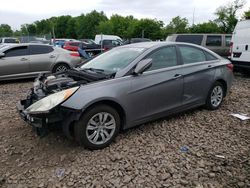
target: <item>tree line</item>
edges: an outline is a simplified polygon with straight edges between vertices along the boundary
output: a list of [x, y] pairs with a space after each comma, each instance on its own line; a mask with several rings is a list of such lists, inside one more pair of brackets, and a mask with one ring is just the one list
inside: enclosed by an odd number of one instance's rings
[[[126, 16], [126, 17], [116, 14], [108, 18], [103, 11], [99, 12], [94, 9], [92, 12], [75, 17], [69, 15], [54, 17], [47, 19], [43, 19], [30, 24], [22, 24], [20, 30], [13, 31], [8, 24], [0, 24], [0, 37], [17, 36], [35, 36], [54, 35], [58, 38], [73, 38], [77, 39], [90, 38], [94, 38], [95, 35], [100, 33], [107, 34], [117, 35], [123, 38], [131, 38], [140, 37], [149, 38], [153, 40], [165, 39], [167, 35], [174, 33], [232, 33], [233, 30], [238, 20], [236, 13], [244, 6], [244, 2], [240, 0], [235, 0], [235, 1], [226, 5], [219, 7], [215, 12], [216, 19], [207, 21], [207, 22], [196, 24], [190, 24], [187, 19], [179, 16], [172, 18], [169, 24], [165, 25], [162, 20], [144, 18], [146, 19], [137, 19], [132, 16]], [[242, 18], [245, 19], [250, 18], [250, 7], [249, 10], [245, 12]]]

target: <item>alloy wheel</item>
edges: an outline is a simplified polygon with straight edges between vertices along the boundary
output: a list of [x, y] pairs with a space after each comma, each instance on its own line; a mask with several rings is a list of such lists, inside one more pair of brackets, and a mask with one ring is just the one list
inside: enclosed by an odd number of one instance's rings
[[221, 86], [217, 86], [213, 88], [211, 95], [211, 103], [214, 107], [218, 107], [221, 103], [223, 99], [223, 88]]
[[56, 69], [55, 73], [56, 72], [62, 72], [67, 70], [68, 68], [67, 67], [63, 65], [59, 65]]
[[116, 123], [115, 119], [113, 115], [107, 112], [100, 112], [91, 117], [87, 124], [86, 130], [86, 134], [87, 138], [91, 143], [96, 145], [103, 144], [110, 140], [114, 134], [115, 132], [116, 127]]

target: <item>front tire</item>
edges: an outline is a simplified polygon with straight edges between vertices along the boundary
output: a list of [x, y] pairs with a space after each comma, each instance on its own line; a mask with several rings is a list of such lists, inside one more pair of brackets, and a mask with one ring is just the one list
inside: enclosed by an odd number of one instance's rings
[[116, 110], [109, 106], [105, 105], [99, 105], [93, 107], [84, 113], [78, 122], [75, 123], [74, 130], [75, 137], [78, 142], [87, 148], [95, 150], [96, 149], [101, 149], [107, 147], [114, 139], [117, 135], [120, 129], [120, 126], [121, 122], [120, 117]]
[[223, 84], [222, 84], [219, 82], [215, 82], [214, 84], [209, 91], [206, 102], [206, 108], [210, 110], [214, 110], [218, 109], [221, 105], [224, 97], [225, 95], [225, 90]]

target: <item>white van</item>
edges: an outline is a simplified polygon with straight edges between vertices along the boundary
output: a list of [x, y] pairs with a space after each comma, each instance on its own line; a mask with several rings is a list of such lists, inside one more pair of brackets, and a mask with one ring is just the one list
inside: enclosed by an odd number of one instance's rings
[[101, 44], [99, 43], [103, 40], [115, 40], [121, 43], [122, 43], [122, 39], [118, 36], [114, 35], [109, 35], [99, 34], [95, 36], [95, 43], [97, 44]]
[[230, 48], [231, 56], [231, 60], [233, 63], [236, 70], [250, 70], [250, 20], [245, 20], [243, 21], [239, 21], [236, 26], [233, 33]]

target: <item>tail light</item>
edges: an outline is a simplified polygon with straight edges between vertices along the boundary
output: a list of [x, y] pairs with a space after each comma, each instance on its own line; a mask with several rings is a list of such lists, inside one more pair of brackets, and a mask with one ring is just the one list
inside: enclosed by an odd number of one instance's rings
[[229, 57], [231, 57], [233, 49], [233, 42], [230, 42], [229, 55]]
[[77, 52], [73, 52], [75, 53], [70, 53], [70, 56], [76, 57], [80, 57], [80, 54]]
[[106, 47], [105, 49], [104, 47], [104, 51], [108, 51], [110, 49]]
[[233, 67], [234, 67], [232, 63], [226, 65], [228, 69], [231, 69], [229, 70], [233, 71]]

